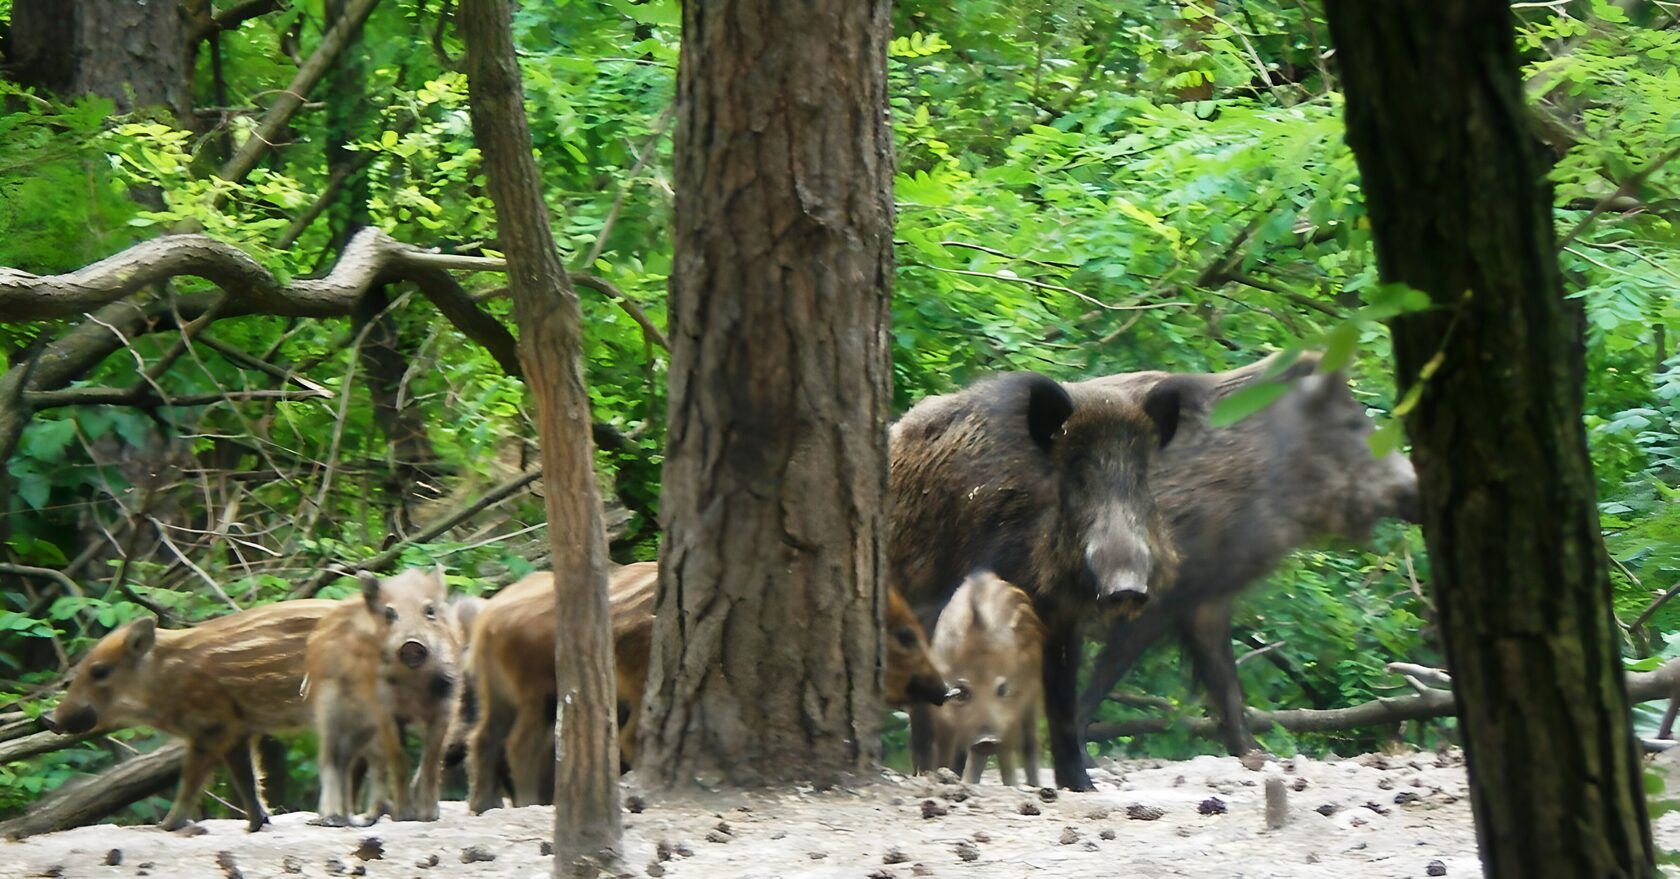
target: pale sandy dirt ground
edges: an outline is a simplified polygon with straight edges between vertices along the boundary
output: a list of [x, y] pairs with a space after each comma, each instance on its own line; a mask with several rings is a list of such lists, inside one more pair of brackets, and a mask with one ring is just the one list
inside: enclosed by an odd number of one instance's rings
[[[626, 875], [670, 877], [847, 877], [1057, 877], [1290, 877], [1424, 877], [1437, 860], [1450, 878], [1479, 876], [1462, 762], [1456, 754], [1421, 753], [1330, 761], [1288, 760], [1249, 770], [1232, 758], [1114, 763], [1093, 773], [1096, 792], [1053, 796], [991, 783], [974, 786], [890, 775], [879, 784], [825, 792], [718, 793], [689, 798], [646, 796], [645, 812], [626, 815]], [[372, 877], [547, 877], [552, 859], [543, 854], [553, 815], [551, 808], [506, 809], [471, 817], [460, 803], [444, 803], [443, 820], [433, 824], [381, 822], [370, 829], [311, 827], [309, 812], [277, 816], [273, 827], [251, 835], [235, 820], [207, 821], [202, 835], [171, 834], [147, 827], [95, 826], [0, 845], [0, 877], [158, 877], [164, 879], [361, 875]], [[1273, 774], [1289, 784], [1288, 823], [1280, 830], [1265, 830], [1264, 780]], [[1680, 848], [1680, 816], [1670, 816], [1656, 827], [1659, 842]], [[382, 857], [363, 860], [358, 853], [367, 838], [376, 836]], [[1161, 810], [1155, 821], [1127, 817], [1134, 804]], [[1226, 803], [1225, 814], [1199, 814], [1199, 805], [1213, 797]], [[105, 865], [113, 850], [120, 852], [120, 865]]]

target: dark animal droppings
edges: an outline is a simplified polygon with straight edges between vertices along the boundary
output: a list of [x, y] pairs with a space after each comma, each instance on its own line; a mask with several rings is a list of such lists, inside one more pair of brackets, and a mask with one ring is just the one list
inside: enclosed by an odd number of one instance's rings
[[1116, 839], [1116, 832], [1110, 828], [1105, 828], [1099, 832], [1099, 837], [1104, 840], [1112, 840]]
[[1217, 797], [1211, 797], [1201, 802], [1198, 806], [1198, 813], [1204, 815], [1221, 815], [1228, 813], [1228, 807], [1224, 800]]
[[496, 855], [481, 846], [470, 846], [462, 850], [461, 857], [461, 863], [467, 863], [488, 862], [496, 860]]
[[223, 872], [227, 879], [244, 879], [244, 874], [238, 867], [232, 853], [227, 851], [218, 852], [216, 861], [218, 866]]
[[362, 840], [360, 845], [353, 854], [359, 859], [364, 861], [378, 859], [382, 859], [384, 851], [382, 841], [377, 837], [370, 836]]
[[1303, 791], [1307, 788], [1309, 784], [1307, 779], [1303, 777], [1297, 777], [1292, 785], [1292, 789], [1297, 792]]
[[1041, 811], [1037, 805], [1029, 801], [1026, 801], [1021, 803], [1018, 809], [1019, 814], [1031, 816], [1041, 814]]
[[1040, 800], [1047, 803], [1056, 801], [1059, 795], [1057, 789], [1050, 787], [1039, 788], [1037, 793]]
[[1338, 811], [1338, 805], [1327, 803], [1317, 807], [1314, 811], [1323, 816], [1327, 817]]
[[910, 861], [909, 856], [896, 848], [891, 848], [882, 856], [882, 862], [889, 865], [903, 863]]
[[110, 866], [117, 866], [121, 864], [123, 859], [123, 854], [121, 850], [113, 848], [107, 854], [103, 864]]
[[979, 849], [967, 841], [963, 841], [956, 844], [955, 851], [958, 857], [965, 862], [972, 862], [978, 860], [980, 853]]
[[1069, 845], [1079, 841], [1079, 833], [1072, 827], [1064, 827], [1059, 838], [1060, 845]]
[[1165, 811], [1159, 808], [1140, 804], [1134, 804], [1127, 807], [1127, 815], [1128, 819], [1151, 821], [1161, 818]]
[[929, 819], [947, 815], [949, 811], [948, 807], [941, 804], [934, 800], [931, 799], [922, 801], [921, 806], [921, 814], [924, 819]]
[[632, 795], [625, 799], [625, 808], [630, 812], [634, 814], [640, 814], [645, 810], [646, 806], [645, 800], [639, 796]]
[[1426, 867], [1426, 875], [1432, 877], [1439, 877], [1444, 876], [1448, 873], [1445, 864], [1439, 860], [1431, 860]]
[[551, 841], [544, 840], [539, 843], [539, 855], [547, 857], [552, 856], [553, 852], [553, 845]]

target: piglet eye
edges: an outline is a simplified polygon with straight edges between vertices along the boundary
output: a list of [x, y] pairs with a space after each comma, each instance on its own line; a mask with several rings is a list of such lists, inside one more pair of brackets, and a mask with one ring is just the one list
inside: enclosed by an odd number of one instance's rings
[[914, 630], [908, 627], [901, 627], [895, 631], [894, 636], [899, 646], [905, 649], [913, 649], [916, 645], [916, 634]]
[[1007, 680], [1000, 680], [996, 688], [996, 695], [1001, 698], [1007, 695], [1009, 688]]
[[113, 670], [110, 666], [102, 664], [97, 664], [90, 667], [88, 671], [92, 680], [97, 681], [102, 681], [108, 678]]
[[398, 611], [393, 607], [386, 606], [384, 614], [387, 621], [393, 623], [398, 620]]
[[953, 700], [959, 703], [965, 703], [971, 700], [973, 694], [971, 689], [966, 681], [959, 681], [955, 686], [955, 694]]

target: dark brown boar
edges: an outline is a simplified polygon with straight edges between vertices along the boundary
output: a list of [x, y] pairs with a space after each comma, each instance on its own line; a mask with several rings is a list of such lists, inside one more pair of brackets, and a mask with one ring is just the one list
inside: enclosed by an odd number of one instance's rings
[[1042, 700], [1042, 647], [1045, 631], [1026, 593], [988, 571], [969, 576], [940, 614], [932, 640], [933, 658], [953, 688], [954, 696], [934, 713], [936, 749], [938, 764], [961, 771], [970, 783], [978, 782], [991, 755], [997, 756], [1002, 783], [1014, 785], [1017, 759], [1024, 770], [1028, 785], [1039, 786], [1039, 750], [1037, 726]]
[[228, 615], [185, 630], [157, 630], [155, 619], [136, 620], [109, 633], [87, 654], [48, 725], [69, 734], [142, 725], [186, 739], [187, 748], [178, 794], [160, 826], [171, 831], [186, 825], [194, 818], [215, 763], [225, 762], [250, 830], [255, 831], [269, 820], [260, 796], [250, 748], [259, 735], [307, 728], [311, 717], [300, 691], [305, 675], [306, 640], [318, 622], [342, 602], [312, 599], [280, 602]]
[[[1082, 623], [1099, 611], [1136, 612], [1153, 586], [1169, 581], [1176, 560], [1145, 478], [1153, 450], [1171, 440], [1176, 429], [1180, 387], [1164, 381], [1143, 392], [1095, 389], [1073, 397], [1062, 385], [1038, 374], [996, 376], [959, 393], [923, 400], [891, 428], [889, 492], [891, 534], [888, 551], [890, 578], [928, 624], [971, 571], [989, 569], [1028, 592], [1046, 629], [1042, 677], [1057, 785], [1081, 791], [1092, 787], [1083, 764], [1082, 733], [1075, 723]], [[920, 708], [912, 714], [913, 759], [919, 767], [932, 763], [931, 714]]]
[[1246, 722], [1231, 640], [1232, 601], [1238, 592], [1265, 577], [1292, 550], [1316, 536], [1337, 535], [1360, 539], [1381, 517], [1417, 518], [1417, 480], [1408, 459], [1397, 453], [1374, 459], [1367, 442], [1373, 425], [1340, 372], [1320, 375], [1318, 355], [1304, 355], [1280, 374], [1280, 380], [1293, 382], [1291, 389], [1265, 409], [1229, 427], [1215, 429], [1206, 422], [1213, 403], [1260, 380], [1275, 358], [1218, 374], [1127, 373], [1074, 384], [1075, 393], [1118, 390], [1135, 394], [1165, 381], [1190, 382], [1201, 389], [1185, 412], [1180, 438], [1153, 461], [1149, 475], [1157, 507], [1166, 518], [1181, 559], [1175, 581], [1135, 619], [1114, 623], [1081, 702], [1087, 719], [1146, 648], [1169, 630], [1184, 639], [1199, 682], [1207, 689], [1228, 751], [1240, 755], [1258, 746]]
[[[348, 603], [324, 617], [307, 641], [308, 683], [304, 693], [312, 708], [319, 739], [320, 822], [331, 825], [350, 824], [360, 777], [371, 770], [374, 781], [363, 823], [369, 823], [388, 810], [398, 820], [437, 820], [445, 736], [455, 712], [462, 637], [441, 571], [409, 570], [388, 579], [363, 574], [361, 600]], [[423, 750], [412, 782], [402, 732], [412, 724], [421, 729]]]

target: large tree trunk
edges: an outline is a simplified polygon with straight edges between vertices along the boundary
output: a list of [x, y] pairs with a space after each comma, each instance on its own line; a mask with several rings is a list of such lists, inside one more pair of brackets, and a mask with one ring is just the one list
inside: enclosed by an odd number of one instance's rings
[[888, 0], [817, 0], [795, 4], [754, 0], [685, 3], [674, 155], [676, 190], [668, 446], [661, 506], [666, 522], [661, 583], [639, 770], [666, 786], [700, 776], [748, 785], [807, 779], [828, 783], [875, 762], [878, 756], [887, 420], [890, 396], [888, 291], [892, 274], [891, 133], [886, 114], [885, 63], [890, 26]]
[[1632, 734], [1582, 418], [1584, 361], [1582, 304], [1562, 295], [1546, 170], [1528, 126], [1506, 0], [1380, 2], [1332, 0], [1326, 6], [1345, 80], [1349, 139], [1359, 161], [1382, 277], [1426, 292], [1434, 307], [1392, 322], [1401, 389], [1423, 382], [1420, 399], [1406, 418], [1422, 489], [1424, 527], [1467, 753], [1484, 870], [1492, 877], [1655, 876], [1636, 744]]
[[15, 0], [11, 18], [11, 42], [17, 80], [67, 98], [93, 94], [113, 100], [119, 112], [156, 105], [165, 106], [180, 119], [186, 119], [191, 106], [182, 15], [173, 0], [144, 3], [103, 0]]
[[498, 218], [498, 242], [507, 259], [525, 377], [536, 403], [557, 604], [556, 672], [558, 703], [556, 726], [555, 875], [569, 875], [574, 865], [617, 860], [621, 834], [613, 647], [608, 612], [606, 542], [593, 466], [589, 399], [584, 385], [580, 303], [559, 260], [533, 155], [511, 29], [509, 0], [462, 0], [459, 23], [466, 43], [472, 122]]

